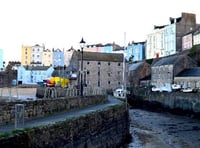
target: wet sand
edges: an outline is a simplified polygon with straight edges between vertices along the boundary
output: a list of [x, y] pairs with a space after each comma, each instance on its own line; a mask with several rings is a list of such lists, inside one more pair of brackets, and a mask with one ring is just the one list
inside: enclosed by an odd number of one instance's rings
[[133, 148], [199, 148], [200, 144], [200, 120], [189, 118], [189, 117], [173, 115], [168, 113], [159, 113], [153, 112], [137, 109], [130, 109], [130, 116], [131, 122], [130, 127], [130, 131], [133, 138], [131, 143], [130, 143], [128, 147]]
[[13, 100], [18, 99], [23, 100], [29, 98], [36, 99], [36, 88], [18, 88], [12, 87], [14, 88], [0, 88], [0, 92], [1, 100], [11, 99], [9, 97], [13, 98], [12, 99], [12, 100], [15, 99]]

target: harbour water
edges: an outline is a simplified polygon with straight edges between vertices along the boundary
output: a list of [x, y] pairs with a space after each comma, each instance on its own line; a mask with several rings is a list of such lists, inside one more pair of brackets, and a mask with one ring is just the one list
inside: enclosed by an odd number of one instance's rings
[[163, 112], [154, 112], [138, 109], [131, 109], [129, 110], [130, 114], [130, 121], [131, 119], [130, 128], [130, 132], [132, 136], [132, 142], [127, 146], [130, 148], [199, 148], [200, 144], [200, 120], [189, 117], [176, 115], [173, 115], [169, 113]]

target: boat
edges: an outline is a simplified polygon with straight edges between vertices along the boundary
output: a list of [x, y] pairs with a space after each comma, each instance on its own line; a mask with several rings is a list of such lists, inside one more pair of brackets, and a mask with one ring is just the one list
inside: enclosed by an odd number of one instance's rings
[[158, 88], [155, 86], [154, 85], [151, 89], [153, 92], [160, 91], [160, 88]]
[[118, 88], [113, 91], [113, 96], [120, 99], [126, 99], [126, 95], [127, 91], [122, 87], [123, 88]]
[[172, 89], [175, 90], [180, 90], [181, 89], [181, 85], [177, 84], [172, 84]]
[[193, 89], [189, 87], [182, 89], [181, 91], [186, 93], [193, 92]]

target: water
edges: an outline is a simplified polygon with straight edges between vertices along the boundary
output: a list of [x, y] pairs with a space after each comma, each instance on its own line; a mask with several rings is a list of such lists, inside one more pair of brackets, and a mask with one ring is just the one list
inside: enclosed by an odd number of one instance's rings
[[167, 113], [159, 113], [153, 112], [137, 109], [131, 109], [129, 110], [130, 114], [130, 120], [131, 118], [130, 128], [130, 132], [133, 138], [132, 142], [128, 145], [128, 147], [133, 148], [199, 148], [200, 146], [200, 120], [189, 118], [189, 117], [174, 115]]

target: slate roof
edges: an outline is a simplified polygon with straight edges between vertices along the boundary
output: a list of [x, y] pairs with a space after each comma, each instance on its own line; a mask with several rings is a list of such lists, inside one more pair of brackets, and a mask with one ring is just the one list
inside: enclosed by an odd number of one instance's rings
[[113, 47], [113, 51], [125, 50], [124, 49], [124, 48], [117, 44], [113, 43], [108, 43], [104, 45], [104, 47], [107, 46], [112, 46]]
[[154, 63], [152, 67], [164, 65], [172, 65], [176, 63], [180, 60], [184, 58], [185, 57], [180, 55], [178, 56], [172, 56], [160, 59], [160, 60]]
[[39, 70], [43, 71], [48, 69], [50, 66], [25, 66], [23, 67], [27, 70]]
[[137, 69], [137, 68], [143, 64], [143, 62], [137, 62], [139, 63], [135, 63], [129, 66], [129, 71], [133, 71]]
[[[108, 53], [92, 52], [83, 52], [83, 60], [94, 61], [101, 61], [116, 62], [123, 62], [123, 54], [112, 53]], [[80, 60], [81, 58], [81, 52], [77, 52], [77, 53], [79, 57]]]
[[155, 25], [154, 24], [154, 29], [161, 29], [165, 27], [167, 26], [165, 25], [159, 26]]
[[200, 67], [196, 68], [186, 69], [184, 70], [175, 77], [200, 77]]

